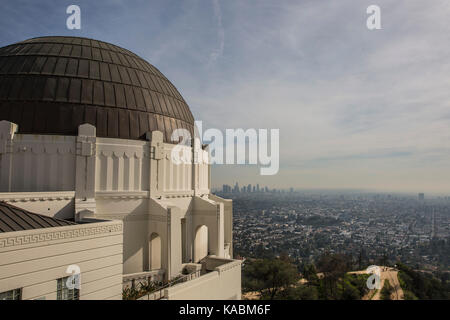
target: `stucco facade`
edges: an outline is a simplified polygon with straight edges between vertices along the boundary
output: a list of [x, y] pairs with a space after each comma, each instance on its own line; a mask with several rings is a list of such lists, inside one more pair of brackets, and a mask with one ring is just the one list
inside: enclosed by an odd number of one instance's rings
[[[188, 164], [174, 164], [171, 157], [172, 150], [176, 145], [164, 143], [162, 133], [155, 131], [148, 135], [148, 141], [139, 141], [96, 137], [95, 127], [89, 124], [80, 125], [78, 137], [17, 134], [17, 125], [7, 121], [0, 121], [0, 168], [0, 199], [28, 210], [53, 217], [78, 221], [85, 219], [118, 220], [123, 226], [123, 239], [120, 252], [123, 265], [122, 276], [130, 278], [131, 274], [158, 272], [162, 279], [169, 280], [180, 275], [187, 264], [198, 262], [207, 256], [214, 256], [228, 259], [232, 258], [232, 202], [210, 194], [210, 168], [207, 162], [194, 163], [194, 159], [208, 157], [208, 151], [201, 148], [181, 147], [181, 152], [191, 153], [192, 162]], [[216, 295], [202, 289], [191, 297], [220, 298], [224, 290], [216, 285], [209, 290], [217, 290]], [[222, 286], [226, 284], [233, 286], [235, 294], [222, 297], [227, 299], [231, 297], [240, 298], [240, 268], [238, 281], [225, 281]], [[187, 297], [190, 281], [183, 284], [184, 294], [174, 294], [175, 286], [170, 289], [165, 298]], [[0, 285], [0, 291], [9, 288]], [[211, 273], [204, 275], [211, 279]]]
[[[129, 50], [98, 40], [76, 37], [50, 36], [30, 39], [0, 48], [0, 200], [4, 207], [0, 221], [0, 237], [14, 238], [16, 233], [34, 239], [39, 232], [57, 232], [58, 223], [71, 223], [63, 228], [84, 228], [96, 224], [120, 224], [120, 233], [105, 233], [102, 245], [72, 238], [67, 239], [67, 254], [57, 250], [52, 256], [53, 243], [43, 241], [39, 247], [22, 248], [10, 246], [0, 264], [0, 296], [17, 297], [15, 288], [22, 288], [22, 298], [53, 298], [54, 280], [61, 288], [60, 271], [66, 263], [82, 264], [81, 275], [91, 270], [89, 251], [115, 258], [95, 272], [115, 266], [113, 273], [106, 272], [102, 280], [92, 277], [76, 294], [76, 298], [120, 298], [116, 288], [134, 286], [145, 280], [163, 282], [168, 287], [159, 288], [159, 298], [189, 298], [188, 287], [192, 286], [191, 298], [240, 299], [240, 262], [233, 260], [232, 225], [232, 202], [210, 194], [210, 177], [209, 153], [194, 136], [194, 118], [186, 102], [173, 84], [155, 67]], [[55, 271], [42, 283], [20, 280], [27, 275], [42, 271], [31, 266], [33, 260]], [[23, 216], [47, 217], [55, 223], [43, 227], [30, 220], [29, 226], [24, 221], [23, 230], [11, 220], [10, 213], [19, 221]], [[211, 269], [206, 266], [211, 259], [219, 259], [222, 263]], [[208, 279], [214, 279], [207, 291], [198, 287]], [[172, 155], [181, 156], [185, 161], [177, 164]], [[180, 134], [176, 140], [171, 137], [176, 130]], [[223, 272], [233, 266], [233, 272]], [[120, 282], [117, 271], [121, 268]]]
[[27, 300], [32, 299], [57, 300], [57, 279], [62, 279], [72, 274], [68, 272], [68, 266], [77, 265], [81, 271], [81, 284], [79, 292], [80, 299], [122, 299], [122, 285], [123, 239], [122, 235], [123, 227], [121, 221], [111, 221], [109, 222], [96, 222], [69, 226], [0, 233], [0, 292], [5, 292], [16, 289], [21, 289], [21, 299]]

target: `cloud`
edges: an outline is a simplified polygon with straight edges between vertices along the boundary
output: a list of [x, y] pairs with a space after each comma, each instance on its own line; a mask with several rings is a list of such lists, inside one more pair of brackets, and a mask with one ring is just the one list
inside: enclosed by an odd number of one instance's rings
[[225, 42], [224, 27], [223, 29], [222, 22], [222, 17], [220, 5], [219, 0], [212, 0], [213, 4], [214, 17], [215, 17], [217, 24], [217, 28], [218, 46], [211, 54], [210, 59], [210, 63], [215, 62], [223, 53]]

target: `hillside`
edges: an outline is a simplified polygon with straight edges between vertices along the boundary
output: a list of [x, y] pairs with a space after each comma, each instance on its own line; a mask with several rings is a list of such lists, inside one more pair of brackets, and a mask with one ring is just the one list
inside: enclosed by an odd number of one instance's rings
[[[380, 281], [380, 289], [376, 290], [370, 290], [361, 300], [382, 300], [382, 294], [383, 290], [389, 290], [389, 300], [404, 300], [404, 293], [401, 287], [400, 282], [398, 278], [398, 270], [390, 267], [380, 266], [381, 270]], [[361, 271], [348, 272], [351, 274], [367, 274], [366, 269]]]

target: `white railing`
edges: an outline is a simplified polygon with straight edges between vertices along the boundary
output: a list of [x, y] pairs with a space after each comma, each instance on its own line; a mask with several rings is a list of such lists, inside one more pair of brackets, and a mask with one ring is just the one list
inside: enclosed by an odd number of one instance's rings
[[166, 284], [162, 286], [157, 288], [153, 291], [149, 293], [138, 299], [139, 300], [159, 300], [165, 298], [164, 293], [165, 289], [178, 284], [189, 281], [196, 278], [200, 277], [200, 274], [201, 270], [197, 270], [193, 272], [186, 275], [183, 275], [170, 281]]
[[162, 282], [164, 278], [164, 273], [166, 272], [162, 269], [157, 269], [159, 270], [155, 270], [123, 275], [123, 286], [124, 288], [128, 287], [135, 288], [138, 283], [139, 285], [139, 282]]

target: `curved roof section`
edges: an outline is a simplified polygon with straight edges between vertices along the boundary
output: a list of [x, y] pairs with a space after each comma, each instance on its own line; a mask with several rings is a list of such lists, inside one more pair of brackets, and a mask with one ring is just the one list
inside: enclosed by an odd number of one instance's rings
[[188, 105], [173, 84], [154, 66], [130, 51], [108, 43], [91, 39], [75, 37], [41, 37], [27, 40], [0, 48], [0, 120], [7, 120], [19, 124], [19, 133], [71, 135], [77, 135], [79, 124], [89, 123], [97, 127], [97, 137], [132, 139], [145, 139], [145, 132], [157, 130], [164, 132], [164, 141], [171, 143], [170, 136], [174, 129], [183, 128], [193, 133], [194, 119]]

